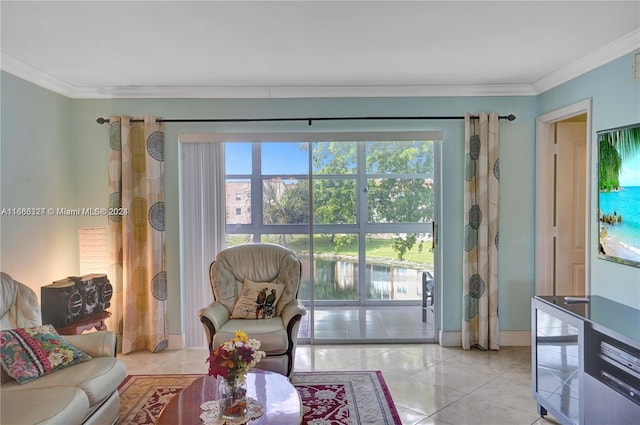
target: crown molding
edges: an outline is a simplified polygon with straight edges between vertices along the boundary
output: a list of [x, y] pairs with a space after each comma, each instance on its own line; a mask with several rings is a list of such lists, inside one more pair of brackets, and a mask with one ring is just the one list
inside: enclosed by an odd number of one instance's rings
[[270, 98], [314, 98], [369, 97], [449, 97], [472, 96], [506, 96], [535, 95], [532, 86], [527, 84], [519, 85], [405, 85], [367, 86], [322, 86], [300, 87], [270, 87]]
[[32, 83], [49, 90], [62, 95], [73, 98], [75, 93], [79, 92], [78, 88], [43, 71], [25, 63], [3, 52], [0, 57], [0, 68], [4, 71]]
[[633, 51], [640, 46], [640, 29], [638, 29], [531, 84], [497, 85], [416, 85], [320, 86], [279, 86], [271, 87], [249, 86], [158, 86], [78, 87], [60, 79], [4, 53], [1, 56], [0, 69], [56, 93], [74, 99], [152, 98], [335, 98], [358, 97], [443, 97], [486, 96], [530, 96], [542, 93]]
[[527, 84], [517, 85], [394, 85], [379, 86], [375, 85], [365, 86], [280, 86], [270, 87], [248, 86], [128, 86], [106, 87], [77, 87], [59, 79], [3, 53], [1, 65], [2, 70], [30, 82], [64, 96], [75, 99], [156, 98], [337, 98], [360, 97], [444, 97], [467, 96], [512, 96], [535, 95], [533, 87]]
[[92, 90], [76, 91], [73, 96], [66, 96], [77, 98], [268, 98], [272, 99], [287, 98], [338, 98], [369, 97], [441, 97], [464, 96], [504, 96], [535, 95], [531, 85], [513, 85], [421, 86], [404, 86], [400, 85], [384, 86], [277, 86], [273, 87], [245, 86], [196, 86], [160, 87], [109, 87]]
[[537, 95], [538, 94], [545, 92], [583, 74], [632, 52], [640, 47], [640, 29], [636, 29], [630, 33], [606, 45], [539, 80], [533, 83], [533, 87]]
[[101, 93], [84, 93], [77, 98], [189, 98], [269, 98], [269, 88], [263, 87], [239, 86], [129, 86], [120, 86], [116, 87], [104, 87], [100, 88]]

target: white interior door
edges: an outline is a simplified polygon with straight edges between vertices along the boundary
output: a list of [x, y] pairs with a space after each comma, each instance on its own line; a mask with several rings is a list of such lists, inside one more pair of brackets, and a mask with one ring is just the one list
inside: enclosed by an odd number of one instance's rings
[[559, 295], [585, 295], [585, 237], [586, 191], [587, 178], [586, 169], [586, 122], [558, 122], [556, 130], [556, 171], [555, 212], [556, 233], [555, 256], [555, 293]]

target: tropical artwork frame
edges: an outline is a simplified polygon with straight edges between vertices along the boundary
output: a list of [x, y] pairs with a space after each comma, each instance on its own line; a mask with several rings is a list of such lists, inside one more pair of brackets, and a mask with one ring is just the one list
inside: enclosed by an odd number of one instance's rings
[[598, 149], [598, 258], [617, 263], [640, 268], [640, 122], [632, 125], [597, 131]]

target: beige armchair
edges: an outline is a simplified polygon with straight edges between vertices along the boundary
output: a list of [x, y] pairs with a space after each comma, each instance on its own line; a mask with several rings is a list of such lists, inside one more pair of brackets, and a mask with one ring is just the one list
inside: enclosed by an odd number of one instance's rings
[[[210, 349], [217, 347], [223, 343], [232, 339], [235, 330], [240, 329], [261, 342], [261, 350], [266, 351], [266, 357], [256, 367], [289, 376], [293, 373], [298, 330], [302, 316], [306, 314], [306, 310], [297, 297], [301, 279], [301, 262], [292, 251], [278, 245], [262, 243], [252, 243], [231, 247], [220, 252], [210, 266], [210, 282], [215, 302], [200, 310], [199, 314]], [[276, 295], [278, 302], [273, 302]]]

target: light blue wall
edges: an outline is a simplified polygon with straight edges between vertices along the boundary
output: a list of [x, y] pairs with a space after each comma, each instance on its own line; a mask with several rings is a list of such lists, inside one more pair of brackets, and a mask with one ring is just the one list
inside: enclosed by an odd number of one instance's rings
[[598, 200], [596, 166], [598, 157], [596, 132], [602, 130], [640, 122], [640, 81], [632, 81], [632, 54], [622, 57], [544, 93], [538, 96], [538, 115], [556, 110], [588, 98], [592, 98], [592, 140], [591, 153], [592, 157], [591, 206], [590, 210], [591, 220], [591, 292], [595, 295], [601, 295], [640, 309], [640, 269], [614, 263], [597, 258], [597, 242], [598, 238], [597, 223]]
[[10, 208], [70, 208], [77, 203], [78, 184], [74, 164], [80, 160], [70, 140], [72, 122], [71, 109], [72, 100], [3, 73], [0, 81], [1, 99], [1, 131], [0, 172], [1, 198], [0, 207], [6, 210], [0, 219], [0, 269], [34, 289], [39, 297], [41, 286], [49, 284], [56, 280], [78, 273], [78, 239], [75, 218], [49, 215], [28, 217], [11, 215]]
[[[33, 102], [50, 97], [61, 98], [3, 72], [3, 105], [10, 102], [22, 111], [6, 121], [3, 112], [3, 182], [2, 205], [33, 189], [24, 181], [5, 187], [4, 156], [18, 140], [18, 128], [27, 122], [39, 133], [46, 133], [46, 127], [51, 125], [64, 127], [57, 143], [63, 144], [75, 162], [60, 169], [43, 159], [49, 171], [35, 176], [36, 184], [53, 184], [58, 178], [68, 182], [67, 172], [72, 172], [73, 191], [64, 202], [77, 207], [105, 206], [108, 193], [107, 181], [108, 127], [95, 124], [96, 117], [117, 114], [139, 116], [149, 114], [170, 118], [207, 118], [316, 116], [413, 115], [462, 115], [466, 112], [495, 111], [501, 114], [515, 113], [517, 121], [501, 123], [501, 188], [500, 277], [500, 325], [502, 330], [529, 330], [529, 300], [533, 293], [534, 271], [534, 236], [535, 118], [538, 109], [536, 97], [468, 97], [321, 99], [178, 99], [76, 100], [60, 99], [53, 124], [27, 120]], [[316, 122], [311, 128], [305, 123], [204, 124], [166, 124], [165, 168], [167, 265], [169, 284], [169, 321], [171, 334], [180, 334], [182, 327], [179, 269], [178, 164], [178, 138], [181, 133], [225, 131], [345, 131], [442, 130], [444, 134], [442, 154], [442, 203], [441, 244], [443, 252], [442, 283], [442, 330], [455, 331], [461, 328], [462, 229], [463, 121], [389, 122]], [[36, 237], [22, 218], [20, 230], [3, 239], [3, 256], [7, 245], [17, 245]], [[80, 217], [72, 224], [76, 227], [106, 224], [103, 218]], [[69, 247], [69, 269], [77, 268], [75, 247]], [[60, 249], [72, 245], [70, 240], [59, 238], [55, 243]], [[18, 164], [5, 174], [8, 179], [21, 168]], [[5, 98], [5, 85], [11, 87], [12, 99]], [[43, 140], [33, 140], [31, 149], [38, 149]], [[28, 103], [21, 102], [25, 96], [34, 98]], [[17, 164], [28, 163], [20, 155]], [[25, 195], [33, 200], [37, 195]]]
[[[171, 118], [397, 115], [461, 115], [466, 112], [492, 111], [517, 114], [517, 121], [501, 123], [500, 330], [529, 330], [529, 301], [533, 293], [534, 269], [535, 117], [588, 98], [593, 98], [593, 141], [596, 131], [640, 121], [640, 83], [631, 81], [631, 59], [628, 55], [535, 97], [470, 97], [323, 99], [155, 99], [71, 100], [2, 72], [1, 207], [63, 207], [76, 208], [105, 206], [108, 193], [107, 177], [108, 127], [95, 124], [96, 117], [116, 114], [140, 116], [150, 114]], [[182, 132], [309, 131], [442, 130], [444, 134], [442, 154], [443, 175], [441, 239], [443, 252], [442, 295], [442, 330], [458, 331], [461, 325], [462, 189], [463, 121], [416, 121], [412, 122], [318, 122], [311, 127], [304, 123], [206, 124], [166, 124], [165, 175], [170, 334], [180, 334], [182, 327], [179, 268], [178, 165], [178, 137]], [[36, 288], [78, 271], [77, 250], [77, 228], [90, 225], [106, 225], [105, 219], [98, 217], [3, 217], [1, 223], [1, 268]], [[593, 250], [591, 291], [631, 305], [640, 306], [640, 270], [597, 259]], [[593, 192], [591, 210], [592, 217], [597, 209]], [[592, 223], [591, 235], [596, 238], [596, 223]]]
[[[529, 300], [533, 292], [533, 214], [535, 97], [477, 97], [322, 99], [259, 99], [255, 100], [185, 99], [69, 100], [4, 73], [2, 77], [3, 87], [11, 87], [12, 104], [21, 105], [25, 93], [37, 98], [22, 106], [23, 111], [7, 117], [3, 127], [3, 183], [19, 173], [21, 164], [4, 171], [4, 154], [16, 148], [18, 127], [27, 126], [44, 136], [33, 138], [22, 150], [37, 151], [46, 137], [48, 124], [30, 119], [34, 115], [49, 113], [39, 99], [56, 98], [58, 109], [51, 117], [62, 132], [57, 141], [74, 160], [63, 167], [58, 159], [52, 166], [48, 154], [26, 162], [46, 167], [48, 172], [33, 175], [31, 185], [21, 181], [11, 186], [3, 184], [2, 206], [9, 201], [29, 205], [42, 198], [32, 185], [56, 185], [56, 190], [65, 194], [57, 204], [73, 208], [106, 206], [108, 188], [106, 176], [108, 148], [108, 127], [95, 124], [96, 117], [117, 114], [139, 116], [150, 114], [170, 118], [209, 118], [376, 115], [462, 115], [466, 112], [495, 111], [501, 114], [514, 113], [519, 119], [501, 124], [501, 198], [503, 203], [500, 242], [500, 323], [503, 330], [529, 330]], [[442, 255], [442, 329], [452, 331], [459, 330], [461, 321], [462, 191], [463, 121], [432, 121], [392, 122], [316, 122], [311, 128], [305, 123], [165, 124], [165, 164], [167, 267], [169, 283], [169, 311], [170, 333], [181, 333], [180, 271], [178, 191], [178, 137], [183, 132], [243, 131], [347, 131], [440, 130], [444, 131], [442, 208], [446, 219], [441, 228]], [[3, 245], [17, 245], [35, 237], [25, 221], [9, 235], [2, 234]], [[71, 234], [80, 226], [107, 225], [103, 217], [78, 217], [65, 232]], [[69, 249], [64, 270], [77, 270], [77, 252]], [[54, 274], [42, 271], [44, 283], [75, 271]], [[66, 236], [55, 241], [56, 246], [69, 246], [74, 238]], [[24, 275], [23, 267], [15, 267], [17, 275]], [[73, 181], [71, 192], [62, 187]], [[24, 164], [24, 153], [16, 163]]]
[[[343, 99], [214, 100], [83, 100], [74, 102], [74, 139], [80, 156], [93, 159], [79, 164], [78, 172], [84, 183], [78, 190], [78, 197], [91, 204], [100, 202], [107, 197], [106, 179], [95, 170], [107, 170], [107, 127], [95, 124], [96, 117], [117, 114], [141, 115], [152, 114], [169, 118], [207, 118], [317, 116], [415, 115], [461, 115], [465, 112], [496, 111], [502, 114], [513, 113], [519, 117], [516, 121], [502, 123], [501, 171], [502, 181], [501, 196], [504, 203], [501, 227], [500, 271], [501, 327], [506, 330], [529, 330], [529, 300], [533, 293], [533, 227], [527, 224], [533, 222], [534, 138], [535, 97], [495, 97], [489, 98], [469, 97], [465, 98]], [[305, 123], [235, 124], [186, 124], [170, 123], [165, 125], [167, 254], [167, 266], [170, 285], [169, 300], [169, 314], [180, 310], [179, 295], [178, 138], [180, 133], [226, 131], [290, 131], [295, 132], [308, 131], [443, 130], [443, 219], [442, 228], [443, 269], [442, 276], [443, 292], [442, 325], [444, 330], [459, 330], [461, 325], [462, 191], [463, 121], [417, 121], [413, 122], [319, 122], [310, 127]], [[179, 317], [170, 317], [170, 332], [179, 333]]]

